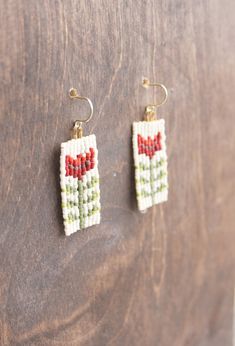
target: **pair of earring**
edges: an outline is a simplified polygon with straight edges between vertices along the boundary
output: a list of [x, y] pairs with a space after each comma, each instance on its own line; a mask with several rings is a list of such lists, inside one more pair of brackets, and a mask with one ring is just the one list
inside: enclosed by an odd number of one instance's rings
[[[70, 99], [77, 99], [87, 101], [90, 108], [90, 113], [86, 120], [76, 120], [73, 127], [70, 140], [61, 144], [60, 171], [62, 206], [65, 234], [69, 235], [77, 231], [100, 223], [101, 213], [100, 195], [98, 165], [98, 153], [95, 134], [83, 137], [82, 124], [90, 121], [93, 115], [93, 106], [91, 101], [88, 97], [79, 96], [77, 90], [73, 88], [69, 92]], [[148, 105], [145, 109], [145, 114], [144, 121], [133, 122], [133, 149], [135, 169], [135, 174], [136, 192], [138, 208], [141, 212], [145, 212], [149, 207], [162, 202], [167, 201], [168, 195], [167, 168], [166, 140], [165, 131], [165, 123], [164, 119], [157, 120], [156, 116], [158, 107], [166, 102], [168, 95], [167, 89], [163, 84], [157, 83], [150, 83], [148, 79], [143, 79], [143, 86], [147, 88], [152, 86], [161, 88], [164, 93], [164, 97], [161, 102]]]

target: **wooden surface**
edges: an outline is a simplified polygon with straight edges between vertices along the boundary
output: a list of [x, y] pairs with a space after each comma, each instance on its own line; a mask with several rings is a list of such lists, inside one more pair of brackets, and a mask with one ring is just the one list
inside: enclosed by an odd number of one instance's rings
[[[102, 0], [30, 1], [0, 0], [0, 82], [1, 151], [0, 314], [0, 345], [46, 345], [209, 346], [232, 346], [235, 221], [235, 163], [234, 159], [235, 143], [234, 131], [235, 87], [235, 0], [147, 0], [116, 1]], [[94, 118], [84, 129], [86, 134], [95, 133], [98, 141], [102, 199], [102, 225], [82, 231], [68, 238], [64, 237], [60, 205], [59, 166], [60, 143], [68, 139], [72, 121], [86, 109], [68, 99], [68, 89], [73, 86], [77, 87], [81, 94], [90, 97], [94, 104]], [[143, 89], [140, 84], [143, 75], [164, 83], [169, 89], [169, 101], [160, 111], [166, 121], [168, 141], [170, 194], [168, 203], [154, 208], [144, 215], [137, 212], [135, 200], [131, 143], [131, 123], [142, 118], [144, 106], [154, 98], [154, 92]]]

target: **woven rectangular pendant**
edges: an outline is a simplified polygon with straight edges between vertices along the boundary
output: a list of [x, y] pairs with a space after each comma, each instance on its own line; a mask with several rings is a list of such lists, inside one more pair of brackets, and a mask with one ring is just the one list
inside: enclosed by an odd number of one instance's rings
[[99, 184], [98, 161], [98, 153], [95, 134], [76, 139], [72, 139], [66, 142], [61, 144], [60, 169], [61, 190], [62, 200], [62, 207], [65, 231], [65, 235], [69, 235], [77, 231], [88, 227], [100, 223], [100, 193]]
[[165, 129], [165, 123], [164, 119], [158, 119], [160, 120], [133, 122], [133, 149], [134, 153], [135, 175], [136, 188], [138, 207], [141, 212], [156, 204], [167, 201], [168, 197], [167, 166], [166, 142]]

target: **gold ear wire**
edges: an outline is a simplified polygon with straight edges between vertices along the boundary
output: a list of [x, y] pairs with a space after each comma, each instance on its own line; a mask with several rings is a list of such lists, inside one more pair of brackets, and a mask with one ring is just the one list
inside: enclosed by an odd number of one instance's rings
[[72, 138], [74, 139], [81, 138], [83, 134], [82, 124], [84, 123], [88, 123], [92, 118], [93, 114], [93, 105], [90, 99], [86, 97], [78, 95], [77, 89], [73, 88], [72, 87], [69, 91], [69, 97], [72, 99], [86, 100], [89, 104], [90, 109], [90, 113], [88, 117], [85, 119], [78, 119], [74, 122], [74, 126], [72, 130]]
[[152, 87], [156, 87], [161, 88], [164, 92], [164, 97], [162, 101], [158, 103], [146, 105], [145, 112], [146, 120], [149, 121], [156, 119], [157, 109], [159, 106], [163, 105], [167, 101], [168, 95], [168, 91], [166, 87], [163, 84], [159, 83], [150, 83], [149, 79], [147, 78], [143, 78], [142, 83], [143, 87], [147, 88]]

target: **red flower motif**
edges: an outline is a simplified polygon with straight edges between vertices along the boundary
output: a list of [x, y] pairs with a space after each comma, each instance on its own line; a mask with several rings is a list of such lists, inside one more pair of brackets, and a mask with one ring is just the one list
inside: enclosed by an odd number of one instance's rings
[[94, 155], [95, 155], [94, 150], [93, 148], [90, 148], [88, 153], [85, 153], [85, 155], [79, 154], [75, 159], [70, 156], [71, 155], [66, 155], [65, 160], [66, 177], [67, 176], [74, 176], [72, 177], [77, 178], [82, 181], [82, 177], [86, 174], [86, 172], [94, 168], [95, 164]]
[[162, 148], [161, 140], [162, 138], [160, 131], [158, 134], [154, 136], [153, 140], [149, 135], [147, 139], [143, 138], [140, 134], [137, 135], [138, 147], [138, 153], [147, 155], [151, 159], [154, 155], [156, 151], [160, 151]]

